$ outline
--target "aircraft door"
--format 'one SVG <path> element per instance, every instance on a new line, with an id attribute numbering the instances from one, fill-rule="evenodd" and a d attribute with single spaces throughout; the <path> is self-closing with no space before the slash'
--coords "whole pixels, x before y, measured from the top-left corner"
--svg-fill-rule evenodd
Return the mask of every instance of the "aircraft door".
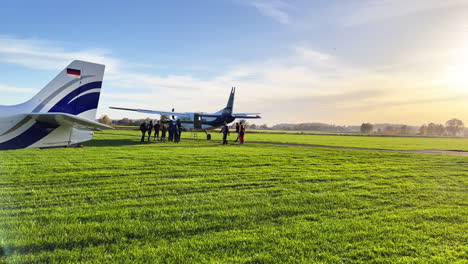
<path id="1" fill-rule="evenodd" d="M 202 116 L 198 115 L 199 114 L 194 114 L 194 128 L 197 129 L 202 129 Z"/>

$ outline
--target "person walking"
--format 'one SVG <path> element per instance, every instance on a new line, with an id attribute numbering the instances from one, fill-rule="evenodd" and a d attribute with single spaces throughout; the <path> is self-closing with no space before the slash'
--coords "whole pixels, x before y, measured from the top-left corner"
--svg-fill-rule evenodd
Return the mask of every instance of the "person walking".
<path id="1" fill-rule="evenodd" d="M 245 125 L 241 125 L 240 128 L 239 134 L 239 138 L 240 144 L 244 144 L 245 128 L 246 130 Z"/>
<path id="2" fill-rule="evenodd" d="M 148 125 L 147 125 L 148 141 L 150 141 L 151 136 L 153 127 L 153 123 L 152 119 Z"/>
<path id="3" fill-rule="evenodd" d="M 147 128 L 146 123 L 147 122 L 143 121 L 140 126 L 140 130 L 142 134 L 141 141 L 142 142 L 144 142 L 146 131 Z"/>
<path id="4" fill-rule="evenodd" d="M 237 137 L 235 141 L 236 142 L 238 142 L 239 139 L 240 125 L 237 121 L 235 126 Z"/>
<path id="5" fill-rule="evenodd" d="M 165 124 L 161 124 L 161 136 L 160 140 L 161 142 L 165 142 L 166 135 L 166 131 L 167 129 Z"/>
<path id="6" fill-rule="evenodd" d="M 161 121 L 157 121 L 155 125 L 154 126 L 154 140 L 159 139 L 160 122 Z"/>
<path id="7" fill-rule="evenodd" d="M 229 129 L 227 123 L 228 122 L 224 122 L 224 125 L 221 130 L 220 133 L 223 133 L 223 145 L 226 144 L 228 144 L 227 137 L 229 134 Z"/>

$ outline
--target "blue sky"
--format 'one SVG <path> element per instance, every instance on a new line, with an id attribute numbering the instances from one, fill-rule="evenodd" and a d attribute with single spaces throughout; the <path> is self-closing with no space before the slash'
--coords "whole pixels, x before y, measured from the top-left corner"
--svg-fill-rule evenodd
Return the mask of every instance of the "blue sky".
<path id="1" fill-rule="evenodd" d="M 278 0 L 221 0 L 185 1 L 84 1 L 73 4 L 60 1 L 3 1 L 0 13 L 0 104 L 16 104 L 28 99 L 37 92 L 74 58 L 107 64 L 98 115 L 107 114 L 112 118 L 130 117 L 134 118 L 147 117 L 136 114 L 109 110 L 108 106 L 136 107 L 160 110 L 166 110 L 175 107 L 177 111 L 215 111 L 224 106 L 231 86 L 238 87 L 235 109 L 240 112 L 263 112 L 264 119 L 257 122 L 271 124 L 286 122 L 322 122 L 340 124 L 359 124 L 363 122 L 384 122 L 418 124 L 434 121 L 443 122 L 454 117 L 468 121 L 468 58 L 468 3 L 463 0 L 438 1 L 432 0 L 292 1 Z"/>

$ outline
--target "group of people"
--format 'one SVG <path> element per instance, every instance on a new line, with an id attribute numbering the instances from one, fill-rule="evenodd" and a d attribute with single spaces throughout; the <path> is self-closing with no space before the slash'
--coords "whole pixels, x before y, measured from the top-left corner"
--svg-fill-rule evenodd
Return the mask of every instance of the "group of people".
<path id="1" fill-rule="evenodd" d="M 235 126 L 237 137 L 235 141 L 233 142 L 240 142 L 240 144 L 244 144 L 245 128 L 246 130 L 245 124 L 240 123 L 236 123 Z M 224 125 L 221 130 L 220 133 L 223 133 L 223 145 L 228 144 L 227 138 L 230 134 L 229 129 L 227 122 L 225 122 Z"/>
<path id="2" fill-rule="evenodd" d="M 153 125 L 152 119 L 147 125 L 146 121 L 143 121 L 140 126 L 140 130 L 142 134 L 141 142 L 145 142 L 146 134 L 149 142 L 151 140 L 151 136 L 154 128 L 154 133 L 153 140 L 158 140 L 162 142 L 166 142 L 166 132 L 168 135 L 168 141 L 179 143 L 181 138 L 182 126 L 179 118 L 175 123 L 171 120 L 167 125 L 159 121 L 158 121 Z M 159 132 L 161 132 L 161 137 L 159 137 Z"/>
<path id="3" fill-rule="evenodd" d="M 166 142 L 166 133 L 168 133 L 168 137 L 167 140 L 172 142 L 179 143 L 181 138 L 182 130 L 182 126 L 179 119 L 174 123 L 171 119 L 167 125 L 159 121 L 157 121 L 154 125 L 152 120 L 148 123 L 145 121 L 142 122 L 140 126 L 140 130 L 142 134 L 141 138 L 141 142 L 144 142 L 147 135 L 147 140 L 150 141 L 153 130 L 154 132 L 153 140 L 158 140 L 162 142 Z M 240 123 L 236 123 L 235 126 L 237 137 L 234 142 L 240 142 L 240 144 L 244 144 L 244 138 L 246 129 L 245 124 Z M 230 134 L 229 129 L 227 122 L 225 122 L 223 127 L 221 128 L 220 133 L 223 133 L 223 145 L 228 143 L 227 138 Z M 160 131 L 161 133 L 161 137 L 159 137 Z"/>

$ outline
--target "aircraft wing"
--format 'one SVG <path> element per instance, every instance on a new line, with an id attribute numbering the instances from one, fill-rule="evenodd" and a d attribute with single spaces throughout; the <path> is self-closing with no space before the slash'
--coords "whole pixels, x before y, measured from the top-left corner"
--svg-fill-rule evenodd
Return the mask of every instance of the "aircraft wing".
<path id="1" fill-rule="evenodd" d="M 34 119 L 39 122 L 57 125 L 67 125 L 72 126 L 79 129 L 84 129 L 96 131 L 99 131 L 103 129 L 113 129 L 112 127 L 105 125 L 95 121 L 83 118 L 77 116 L 64 113 L 37 113 L 32 114 L 28 114 L 28 116 Z"/>
<path id="2" fill-rule="evenodd" d="M 118 107 L 109 107 L 110 109 L 114 109 L 121 110 L 138 112 L 142 113 L 153 114 L 165 115 L 172 116 L 185 117 L 189 117 L 191 116 L 187 113 L 174 112 L 164 111 L 151 110 L 139 109 L 122 108 Z"/>
<path id="3" fill-rule="evenodd" d="M 231 115 L 234 116 L 232 117 L 239 119 L 258 119 L 262 118 L 258 115 L 260 113 L 236 113 Z"/>
<path id="4" fill-rule="evenodd" d="M 256 119 L 261 118 L 258 114 L 260 113 L 238 113 L 230 115 L 235 118 L 246 119 Z M 198 115 L 204 117 L 215 117 L 213 118 L 220 117 L 224 117 L 224 115 L 220 114 L 204 114 L 202 113 Z"/>

